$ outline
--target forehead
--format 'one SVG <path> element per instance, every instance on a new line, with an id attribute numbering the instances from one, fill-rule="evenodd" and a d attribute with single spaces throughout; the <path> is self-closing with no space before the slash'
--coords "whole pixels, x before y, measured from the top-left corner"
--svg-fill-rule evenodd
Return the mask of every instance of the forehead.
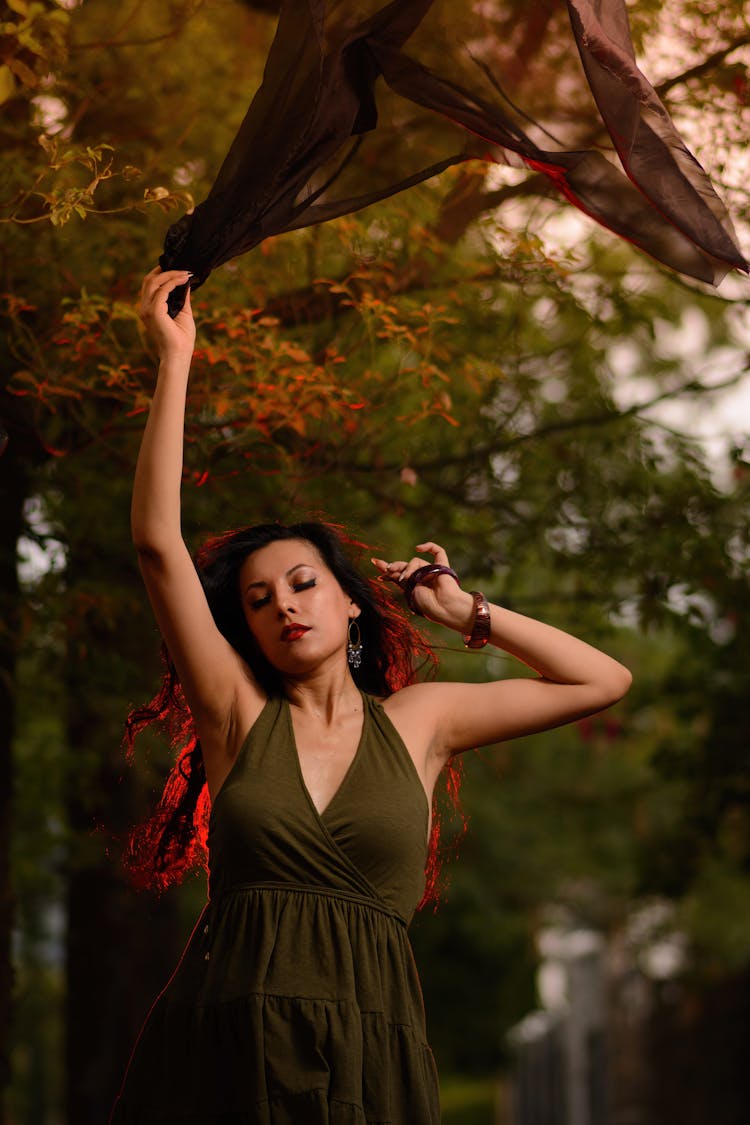
<path id="1" fill-rule="evenodd" d="M 255 551 L 244 560 L 240 573 L 243 581 L 263 580 L 270 581 L 286 574 L 290 569 L 300 566 L 312 567 L 318 571 L 322 568 L 327 569 L 321 556 L 313 544 L 303 539 L 286 539 L 275 541 Z"/>

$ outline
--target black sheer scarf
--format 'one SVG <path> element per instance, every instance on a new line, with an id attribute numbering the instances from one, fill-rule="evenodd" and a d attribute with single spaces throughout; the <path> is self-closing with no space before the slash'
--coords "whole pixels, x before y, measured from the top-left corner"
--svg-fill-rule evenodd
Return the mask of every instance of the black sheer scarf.
<path id="1" fill-rule="evenodd" d="M 220 264 L 253 248 L 267 237 L 353 212 L 471 158 L 516 164 L 545 174 L 570 203 L 679 273 L 715 284 L 732 268 L 748 270 L 727 212 L 706 175 L 678 134 L 656 92 L 637 67 L 623 0 L 394 0 L 283 0 L 277 29 L 260 86 L 206 200 L 168 229 L 161 267 L 191 269 L 195 288 Z M 177 290 L 170 312 L 174 315 L 185 296 Z"/>

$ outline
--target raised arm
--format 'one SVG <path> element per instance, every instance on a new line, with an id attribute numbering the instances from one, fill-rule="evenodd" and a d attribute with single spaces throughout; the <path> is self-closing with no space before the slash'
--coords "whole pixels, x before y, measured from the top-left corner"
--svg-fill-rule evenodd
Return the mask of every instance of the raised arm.
<path id="1" fill-rule="evenodd" d="M 168 316 L 165 324 L 163 312 L 168 294 L 187 279 L 187 273 L 175 271 L 163 272 L 156 268 L 144 278 L 141 295 L 141 317 L 158 351 L 160 368 L 136 467 L 131 509 L 131 527 L 133 540 L 141 558 L 153 557 L 174 549 L 176 542 L 183 545 L 180 515 L 180 497 L 183 457 L 183 435 L 187 389 L 195 336 L 195 327 L 188 297 L 184 308 L 173 322 Z"/>
<path id="2" fill-rule="evenodd" d="M 622 664 L 585 642 L 557 628 L 496 605 L 490 605 L 490 644 L 512 655 L 537 672 L 537 677 L 506 679 L 489 683 L 422 684 L 404 690 L 394 707 L 394 714 L 403 707 L 405 726 L 410 726 L 410 713 L 422 711 L 422 723 L 429 716 L 431 754 L 443 761 L 457 752 L 552 728 L 604 709 L 619 700 L 630 687 L 631 674 Z M 418 586 L 414 597 L 419 609 L 428 618 L 465 635 L 471 632 L 474 615 L 474 599 L 451 578 L 442 574 L 429 585 Z M 424 560 L 388 564 L 379 560 L 377 564 L 383 575 L 402 584 Z M 438 564 L 448 565 L 444 550 L 435 543 L 420 544 L 417 549 L 430 551 Z"/>
<path id="3" fill-rule="evenodd" d="M 210 786 L 213 772 L 218 776 L 226 772 L 221 763 L 212 770 L 210 747 L 226 746 L 233 721 L 238 694 L 242 690 L 246 713 L 248 693 L 257 695 L 257 710 L 263 701 L 242 660 L 217 629 L 194 566 L 182 536 L 180 494 L 183 459 L 183 434 L 187 388 L 195 335 L 190 299 L 174 321 L 167 315 L 167 294 L 188 279 L 184 272 L 155 270 L 143 280 L 140 313 L 160 357 L 157 382 L 136 468 L 131 511 L 131 528 L 140 566 L 158 625 L 174 662 L 204 746 L 209 749 L 206 767 Z"/>

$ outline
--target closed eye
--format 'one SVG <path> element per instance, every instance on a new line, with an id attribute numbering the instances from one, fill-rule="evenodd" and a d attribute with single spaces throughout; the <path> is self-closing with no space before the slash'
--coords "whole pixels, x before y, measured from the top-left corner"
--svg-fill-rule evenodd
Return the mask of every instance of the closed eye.
<path id="1" fill-rule="evenodd" d="M 317 581 L 316 577 L 301 583 L 297 583 L 293 584 L 293 588 L 295 592 L 303 591 L 315 586 Z"/>
<path id="2" fill-rule="evenodd" d="M 270 603 L 270 595 L 267 595 L 259 599 L 249 602 L 249 605 L 252 610 L 257 610 Z"/>
<path id="3" fill-rule="evenodd" d="M 261 609 L 270 603 L 272 595 L 269 594 L 249 602 L 250 609 L 256 611 Z M 292 588 L 295 592 L 300 592 L 311 588 L 315 586 L 317 582 L 316 578 L 311 579 L 300 583 L 293 583 Z"/>

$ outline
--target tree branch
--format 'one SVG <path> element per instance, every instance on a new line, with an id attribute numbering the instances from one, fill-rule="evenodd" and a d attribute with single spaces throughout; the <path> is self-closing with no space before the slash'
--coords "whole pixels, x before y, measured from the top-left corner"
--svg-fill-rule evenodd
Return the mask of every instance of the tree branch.
<path id="1" fill-rule="evenodd" d="M 542 173 L 531 174 L 520 183 L 506 186 L 492 191 L 483 191 L 482 187 L 486 179 L 487 171 L 486 165 L 481 175 L 473 168 L 466 169 L 452 189 L 442 201 L 440 214 L 432 229 L 435 236 L 449 245 L 455 244 L 474 221 L 489 210 L 495 210 L 511 199 L 530 196 L 552 197 L 558 194 L 550 179 Z"/>
<path id="2" fill-rule="evenodd" d="M 714 52 L 699 63 L 679 74 L 667 79 L 655 87 L 657 93 L 662 97 L 676 86 L 700 77 L 714 69 L 736 50 L 742 47 L 750 45 L 750 35 L 744 35 Z"/>
<path id="3" fill-rule="evenodd" d="M 747 375 L 747 368 L 719 383 L 707 386 L 694 379 L 659 394 L 644 402 L 636 403 L 622 410 L 611 410 L 552 422 L 529 433 L 489 442 L 482 446 L 474 446 L 468 451 L 453 457 L 437 458 L 421 461 L 409 461 L 409 467 L 423 473 L 443 468 L 470 464 L 510 450 L 529 442 L 539 440 L 555 434 L 581 429 L 604 426 L 635 416 L 662 402 L 693 392 L 703 394 L 723 390 L 736 385 Z M 351 473 L 367 474 L 372 472 L 395 471 L 403 467 L 403 461 L 395 462 L 380 462 L 377 466 L 352 462 L 340 462 L 340 467 Z"/>

